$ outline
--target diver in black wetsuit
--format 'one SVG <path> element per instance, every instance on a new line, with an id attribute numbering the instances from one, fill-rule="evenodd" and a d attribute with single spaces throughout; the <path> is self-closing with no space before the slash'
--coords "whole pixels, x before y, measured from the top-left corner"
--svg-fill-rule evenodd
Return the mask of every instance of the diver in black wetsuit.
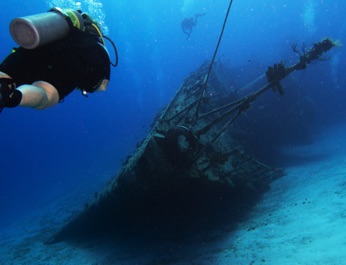
<path id="1" fill-rule="evenodd" d="M 19 21 L 13 35 L 17 37 L 22 43 L 21 47 L 17 48 L 0 63 L 0 113 L 3 108 L 12 108 L 18 106 L 23 106 L 38 109 L 45 109 L 53 106 L 62 100 L 77 87 L 83 94 L 106 90 L 110 77 L 110 59 L 103 40 L 103 35 L 99 27 L 87 14 L 76 11 L 53 9 L 46 13 L 36 15 L 36 21 L 41 22 L 34 24 L 35 20 Z M 26 38 L 26 27 L 21 26 L 29 23 L 33 27 L 40 29 L 36 24 L 51 25 L 54 19 L 56 24 L 36 38 Z M 48 43 L 38 44 L 30 40 L 46 41 L 51 30 L 55 34 L 59 27 L 65 36 Z"/>
<path id="2" fill-rule="evenodd" d="M 205 15 L 205 13 L 201 13 L 203 14 L 195 14 L 195 16 L 191 18 L 186 18 L 181 22 L 181 26 L 183 33 L 187 35 L 187 39 L 189 39 L 192 32 L 193 27 L 197 25 L 197 18 Z"/>

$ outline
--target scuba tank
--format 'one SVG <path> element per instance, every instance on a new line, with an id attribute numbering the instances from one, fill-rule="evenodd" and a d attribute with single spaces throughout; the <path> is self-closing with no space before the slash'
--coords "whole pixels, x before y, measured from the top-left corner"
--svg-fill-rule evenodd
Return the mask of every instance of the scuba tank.
<path id="1" fill-rule="evenodd" d="M 10 32 L 14 41 L 22 47 L 26 49 L 33 49 L 46 44 L 62 39 L 68 35 L 71 26 L 75 27 L 83 31 L 84 29 L 84 20 L 81 13 L 75 10 L 69 9 L 52 8 L 48 12 L 24 17 L 16 18 L 11 21 L 10 26 Z"/>
<path id="2" fill-rule="evenodd" d="M 10 32 L 14 41 L 22 47 L 26 49 L 33 49 L 65 38 L 73 28 L 97 36 L 107 52 L 104 39 L 106 39 L 112 44 L 115 55 L 115 62 L 109 61 L 114 68 L 118 65 L 118 54 L 117 49 L 113 41 L 102 33 L 100 28 L 97 24 L 88 14 L 81 11 L 82 10 L 63 9 L 55 7 L 44 13 L 23 17 L 13 19 L 10 24 Z"/>

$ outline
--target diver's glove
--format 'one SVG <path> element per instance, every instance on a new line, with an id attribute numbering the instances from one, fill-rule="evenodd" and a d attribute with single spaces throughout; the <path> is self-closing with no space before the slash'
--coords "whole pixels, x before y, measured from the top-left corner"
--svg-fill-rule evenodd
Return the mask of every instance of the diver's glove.
<path id="1" fill-rule="evenodd" d="M 18 106 L 22 98 L 22 93 L 18 90 L 16 90 L 16 86 L 12 79 L 8 78 L 0 78 L 0 111 L 5 107 L 12 108 Z"/>
<path id="2" fill-rule="evenodd" d="M 266 76 L 269 83 L 272 83 L 272 87 L 274 91 L 279 90 L 277 91 L 281 94 L 279 95 L 283 95 L 284 93 L 283 89 L 279 81 L 285 77 L 286 75 L 286 71 L 285 67 L 283 63 L 278 63 L 280 64 L 274 64 L 274 66 L 273 67 L 269 66 L 266 72 Z"/>

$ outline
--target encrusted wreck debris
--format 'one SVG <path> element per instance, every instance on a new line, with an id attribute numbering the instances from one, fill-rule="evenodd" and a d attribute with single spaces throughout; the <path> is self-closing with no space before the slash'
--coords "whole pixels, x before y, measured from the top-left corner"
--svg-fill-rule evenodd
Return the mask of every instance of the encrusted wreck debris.
<path id="1" fill-rule="evenodd" d="M 231 124 L 260 94 L 269 89 L 276 89 L 281 93 L 284 93 L 279 81 L 295 70 L 304 69 L 312 60 L 320 58 L 321 54 L 335 45 L 328 38 L 314 45 L 312 49 L 300 56 L 299 62 L 295 65 L 287 68 L 282 64 L 276 65 L 267 72 L 269 84 L 258 91 L 238 100 L 222 82 L 218 68 L 222 66 L 218 62 L 211 68 L 209 63 L 204 64 L 186 79 L 170 103 L 156 120 L 150 133 L 143 141 L 132 156 L 128 158 L 120 173 L 106 188 L 91 205 L 56 233 L 47 243 L 56 243 L 64 240 L 75 239 L 104 234 L 139 233 L 145 230 L 150 233 L 161 233 L 165 230 L 173 231 L 218 223 L 241 214 L 258 200 L 262 194 L 268 190 L 271 182 L 283 176 L 284 171 L 262 163 L 243 151 L 242 147 L 232 136 Z"/>

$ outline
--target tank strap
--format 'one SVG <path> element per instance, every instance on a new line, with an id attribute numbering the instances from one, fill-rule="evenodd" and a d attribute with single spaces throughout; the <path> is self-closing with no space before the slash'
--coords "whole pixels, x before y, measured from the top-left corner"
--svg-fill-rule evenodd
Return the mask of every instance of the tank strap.
<path id="1" fill-rule="evenodd" d="M 64 10 L 58 7 L 54 7 L 49 10 L 49 12 L 54 12 L 59 14 L 63 16 L 66 20 L 68 24 L 71 28 L 76 28 L 82 31 L 84 31 L 85 27 L 84 24 L 84 20 L 80 12 L 75 10 L 69 9 Z"/>

